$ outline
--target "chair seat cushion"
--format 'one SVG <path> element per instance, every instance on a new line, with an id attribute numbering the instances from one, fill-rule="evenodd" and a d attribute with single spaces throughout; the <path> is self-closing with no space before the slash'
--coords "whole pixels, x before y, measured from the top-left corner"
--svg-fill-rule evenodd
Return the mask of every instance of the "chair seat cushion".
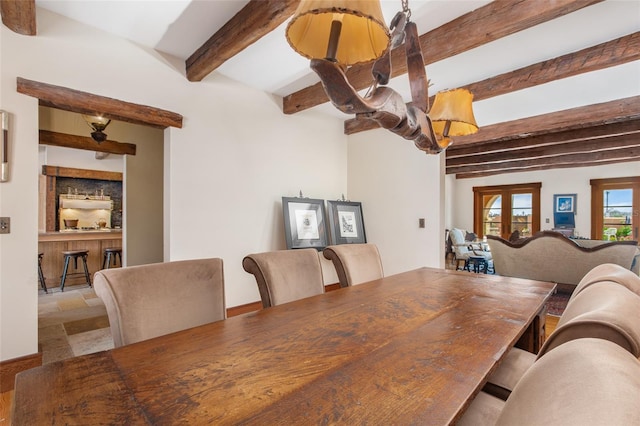
<path id="1" fill-rule="evenodd" d="M 503 408 L 505 403 L 500 399 L 481 391 L 474 399 L 463 415 L 457 423 L 457 426 L 470 426 L 493 425 L 495 424 Z"/>
<path id="2" fill-rule="evenodd" d="M 496 371 L 489 377 L 488 382 L 492 384 L 500 387 L 509 391 L 513 390 L 526 371 L 533 365 L 536 359 L 536 355 L 530 352 L 517 348 L 512 348 L 506 355 Z"/>

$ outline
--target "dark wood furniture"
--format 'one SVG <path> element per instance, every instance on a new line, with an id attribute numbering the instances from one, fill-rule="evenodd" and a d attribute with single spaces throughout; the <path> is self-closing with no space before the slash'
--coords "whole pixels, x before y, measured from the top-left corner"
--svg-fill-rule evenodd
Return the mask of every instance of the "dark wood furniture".
<path id="1" fill-rule="evenodd" d="M 42 366 L 17 374 L 13 424 L 48 424 L 52 422 L 83 424 L 311 424 L 341 422 L 351 424 L 451 424 L 460 416 L 509 348 L 523 335 L 555 287 L 552 283 L 424 268 L 365 283 L 111 350 Z"/>
<path id="2" fill-rule="evenodd" d="M 64 259 L 64 264 L 60 284 L 60 291 L 64 291 L 65 282 L 68 275 L 77 275 L 81 274 L 84 276 L 86 284 L 91 287 L 91 279 L 87 264 L 87 258 L 90 251 L 84 249 L 64 251 L 62 253 Z M 72 258 L 74 262 L 73 270 L 78 271 L 78 260 L 81 260 L 83 269 L 82 272 L 69 272 L 69 265 Z"/>
<path id="3" fill-rule="evenodd" d="M 487 261 L 484 257 L 478 256 L 470 256 L 467 263 L 466 267 L 470 272 L 472 271 L 476 273 L 484 272 L 486 275 L 488 266 Z"/>
<path id="4" fill-rule="evenodd" d="M 122 248 L 109 247 L 111 248 L 104 248 L 102 269 L 108 269 L 113 266 L 119 265 L 121 268 L 122 264 Z"/>
<path id="5" fill-rule="evenodd" d="M 43 252 L 39 252 L 38 255 L 38 276 L 39 282 L 41 286 L 45 293 L 48 293 L 46 282 L 43 272 L 42 267 L 42 262 L 44 254 Z"/>

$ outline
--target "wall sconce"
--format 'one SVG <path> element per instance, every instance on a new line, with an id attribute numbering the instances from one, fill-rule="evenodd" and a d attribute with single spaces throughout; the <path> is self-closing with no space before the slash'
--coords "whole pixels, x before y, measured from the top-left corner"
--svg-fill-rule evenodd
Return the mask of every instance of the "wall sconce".
<path id="1" fill-rule="evenodd" d="M 335 107 L 347 114 L 355 114 L 357 118 L 373 120 L 383 127 L 415 143 L 418 148 L 430 154 L 437 154 L 451 144 L 450 136 L 457 136 L 475 133 L 478 129 L 472 110 L 472 94 L 465 90 L 454 90 L 437 95 L 432 109 L 429 104 L 428 82 L 416 24 L 409 21 L 411 14 L 407 0 L 402 0 L 403 10 L 397 13 L 391 22 L 391 33 L 384 23 L 379 1 L 327 0 L 302 0 L 286 29 L 287 41 L 294 50 L 311 60 L 310 66 L 320 78 L 325 92 Z M 412 100 L 406 104 L 399 93 L 384 85 L 388 84 L 391 74 L 391 50 L 404 44 Z M 345 70 L 351 65 L 372 60 L 372 84 L 364 97 L 349 83 Z"/>
<path id="2" fill-rule="evenodd" d="M 0 127 L 1 131 L 0 138 L 0 182 L 5 182 L 9 180 L 9 151 L 8 147 L 9 143 L 9 115 L 7 112 L 0 110 Z"/>
<path id="3" fill-rule="evenodd" d="M 82 117 L 93 131 L 90 136 L 99 144 L 107 139 L 107 135 L 103 132 L 109 124 L 111 120 L 104 117 L 100 115 L 93 116 L 85 115 L 83 113 Z"/>

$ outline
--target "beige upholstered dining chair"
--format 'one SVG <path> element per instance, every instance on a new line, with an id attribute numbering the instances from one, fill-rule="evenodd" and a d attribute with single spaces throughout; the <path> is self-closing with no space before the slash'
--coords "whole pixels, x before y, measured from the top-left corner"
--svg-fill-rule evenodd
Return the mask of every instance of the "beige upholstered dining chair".
<path id="1" fill-rule="evenodd" d="M 615 343 L 635 356 L 640 358 L 640 297 L 619 284 L 609 281 L 596 283 L 586 288 L 569 302 L 553 333 L 548 337 L 537 355 L 517 348 L 511 349 L 501 364 L 489 378 L 486 390 L 502 398 L 507 397 L 528 369 L 542 358 L 560 346 L 570 341 L 585 338 L 598 338 Z"/>
<path id="2" fill-rule="evenodd" d="M 263 306 L 265 308 L 324 293 L 324 285 L 322 271 L 318 251 L 314 249 L 299 249 L 295 250 L 283 250 L 246 255 L 242 262 L 243 267 L 246 272 L 253 274 L 256 280 Z"/>
<path id="3" fill-rule="evenodd" d="M 535 363 L 521 379 L 506 402 L 480 391 L 458 422 L 457 426 L 510 425 L 640 425 L 640 361 L 627 351 L 615 344 L 606 340 L 594 338 L 572 340 L 552 351 Z"/>
<path id="4" fill-rule="evenodd" d="M 346 287 L 377 279 L 384 277 L 382 264 L 379 252 L 377 246 L 368 242 L 367 244 L 348 244 L 328 246 L 323 252 L 324 257 L 333 262 L 341 287 Z"/>
<path id="5" fill-rule="evenodd" d="M 106 307 L 115 348 L 121 346 L 220 320 L 226 319 L 224 287 L 223 260 L 218 258 L 179 261 L 101 270 L 94 275 L 94 290 L 102 300 Z"/>
<path id="6" fill-rule="evenodd" d="M 620 265 L 608 263 L 605 263 L 597 266 L 590 270 L 581 280 L 573 292 L 571 298 L 572 299 L 584 289 L 593 284 L 604 281 L 611 281 L 624 286 L 639 296 L 640 296 L 640 277 L 630 270 Z"/>

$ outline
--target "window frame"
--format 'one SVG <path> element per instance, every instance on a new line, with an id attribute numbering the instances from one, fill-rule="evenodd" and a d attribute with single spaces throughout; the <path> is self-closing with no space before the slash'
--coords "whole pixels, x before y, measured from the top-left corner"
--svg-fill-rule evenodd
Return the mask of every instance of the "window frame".
<path id="1" fill-rule="evenodd" d="M 528 183 L 520 184 L 473 187 L 474 197 L 474 231 L 480 238 L 484 236 L 483 215 L 484 206 L 483 203 L 483 197 L 487 195 L 498 195 L 502 196 L 501 231 L 501 238 L 508 239 L 511 233 L 511 225 L 513 221 L 512 214 L 512 196 L 516 194 L 532 193 L 532 214 L 531 233 L 532 235 L 540 231 L 541 218 L 540 207 L 540 192 L 542 184 L 541 182 Z M 508 212 L 508 214 L 503 213 Z"/>
<path id="2" fill-rule="evenodd" d="M 591 191 L 591 238 L 599 240 L 603 239 L 604 235 L 604 219 L 603 215 L 604 203 L 604 191 L 609 190 L 632 189 L 633 193 L 632 198 L 632 236 L 634 240 L 638 240 L 639 236 L 640 218 L 640 176 L 599 179 L 590 179 Z"/>

